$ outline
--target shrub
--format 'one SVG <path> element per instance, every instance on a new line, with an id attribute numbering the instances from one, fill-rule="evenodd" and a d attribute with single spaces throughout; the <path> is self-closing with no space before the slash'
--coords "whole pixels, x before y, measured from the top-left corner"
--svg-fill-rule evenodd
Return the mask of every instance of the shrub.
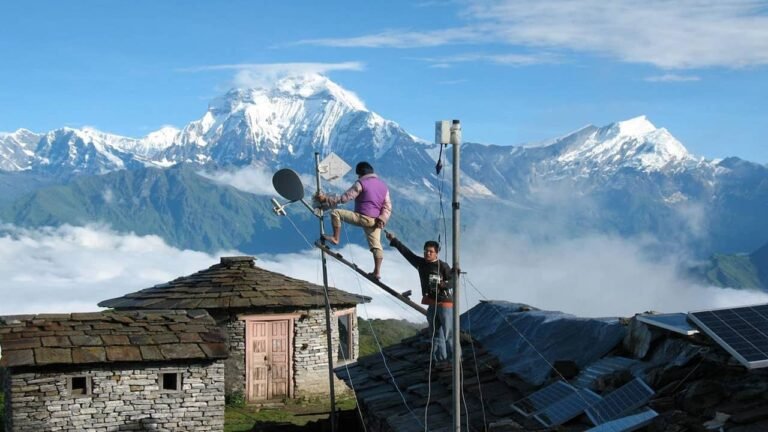
<path id="1" fill-rule="evenodd" d="M 245 397 L 243 392 L 238 391 L 230 394 L 225 395 L 225 402 L 227 406 L 240 408 L 246 405 Z"/>

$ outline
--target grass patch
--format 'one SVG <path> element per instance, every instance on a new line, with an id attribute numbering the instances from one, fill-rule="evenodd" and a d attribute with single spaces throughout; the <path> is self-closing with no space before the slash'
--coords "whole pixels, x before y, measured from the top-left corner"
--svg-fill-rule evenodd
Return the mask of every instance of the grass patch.
<path id="1" fill-rule="evenodd" d="M 285 406 L 278 408 L 265 408 L 254 406 L 244 405 L 238 406 L 226 405 L 224 432 L 241 432 L 266 429 L 270 426 L 284 425 L 305 426 L 307 423 L 328 418 L 331 402 L 327 399 L 314 399 L 310 400 L 290 399 L 285 401 Z M 354 409 L 356 405 L 354 398 L 345 396 L 337 398 L 336 405 L 337 410 L 347 410 Z"/>
<path id="2" fill-rule="evenodd" d="M 376 319 L 368 320 L 358 317 L 359 341 L 360 357 L 378 352 L 379 349 L 371 331 L 372 327 L 382 348 L 395 344 L 406 338 L 416 335 L 422 328 L 426 327 L 426 322 L 419 324 L 413 323 L 405 320 L 385 319 Z"/>

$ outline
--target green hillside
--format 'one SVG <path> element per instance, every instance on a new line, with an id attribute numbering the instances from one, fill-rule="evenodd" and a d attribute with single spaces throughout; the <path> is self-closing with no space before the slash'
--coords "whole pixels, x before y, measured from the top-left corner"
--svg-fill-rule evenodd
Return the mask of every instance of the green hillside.
<path id="1" fill-rule="evenodd" d="M 377 319 L 367 320 L 363 318 L 358 318 L 359 339 L 360 357 L 379 352 L 376 338 L 382 347 L 390 346 L 399 342 L 403 339 L 416 335 L 420 330 L 426 326 L 426 322 L 423 324 L 417 324 L 405 320 L 385 319 Z M 375 333 L 376 339 L 374 339 L 371 327 Z"/>
<path id="2" fill-rule="evenodd" d="M 20 188 L 15 199 L 0 200 L 0 223 L 8 223 L 27 228 L 47 226 L 102 224 L 120 233 L 132 232 L 139 235 L 157 235 L 174 247 L 214 253 L 223 250 L 236 250 L 251 254 L 292 252 L 309 247 L 308 242 L 312 242 L 319 237 L 317 222 L 300 204 L 288 207 L 289 217 L 279 217 L 274 214 L 269 196 L 251 194 L 227 185 L 220 184 L 199 175 L 193 166 L 180 165 L 166 169 L 152 169 L 123 170 L 101 175 L 76 177 L 66 184 L 45 185 L 35 188 Z M 412 244 L 419 244 L 435 234 L 435 221 L 426 215 L 418 204 L 393 193 L 397 211 L 388 227 L 404 239 L 410 239 Z M 345 239 L 361 245 L 366 244 L 362 230 L 353 227 L 345 231 Z M 326 218 L 326 229 L 330 229 L 330 223 Z"/>
<path id="3" fill-rule="evenodd" d="M 288 232 L 291 227 L 272 213 L 272 206 L 268 197 L 253 195 L 225 185 L 218 184 L 199 175 L 191 167 L 180 166 L 168 169 L 123 170 L 100 176 L 85 176 L 76 178 L 68 184 L 41 188 L 0 209 L 0 220 L 24 227 L 57 226 L 68 224 L 79 226 L 91 223 L 102 223 L 119 232 L 131 232 L 141 235 L 158 235 L 172 246 L 212 252 L 224 249 L 237 249 L 248 253 L 268 249 L 274 252 L 292 249 L 301 238 Z M 294 216 L 296 223 L 310 223 L 308 211 Z M 287 227 L 281 230 L 281 222 Z"/>
<path id="4" fill-rule="evenodd" d="M 716 254 L 711 257 L 707 263 L 692 270 L 695 276 L 717 286 L 735 288 L 768 290 L 768 243 L 756 251 L 750 254 L 740 254 L 736 255 Z"/>

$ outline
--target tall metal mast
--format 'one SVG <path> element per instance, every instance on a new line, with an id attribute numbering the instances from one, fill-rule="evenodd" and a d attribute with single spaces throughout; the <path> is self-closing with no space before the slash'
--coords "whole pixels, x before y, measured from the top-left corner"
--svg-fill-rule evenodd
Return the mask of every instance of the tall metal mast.
<path id="1" fill-rule="evenodd" d="M 331 425 L 331 431 L 336 432 L 336 419 L 335 394 L 333 358 L 333 351 L 331 323 L 331 309 L 330 300 L 328 296 L 328 279 L 326 253 L 321 249 L 321 256 L 323 275 L 323 284 L 324 288 L 326 324 L 328 361 L 329 375 L 329 385 L 331 404 L 331 410 L 329 418 Z M 318 152 L 315 152 L 316 186 L 317 192 L 320 193 L 320 156 Z M 319 224 L 321 237 L 321 241 L 324 245 L 324 214 L 321 209 L 319 217 Z"/>
<path id="2" fill-rule="evenodd" d="M 460 267 L 459 262 L 460 230 L 460 205 L 459 201 L 460 193 L 459 147 L 461 143 L 461 126 L 459 120 L 453 120 L 450 129 L 450 142 L 453 146 L 453 177 L 452 224 L 453 246 L 452 254 L 453 260 L 452 267 L 453 273 L 452 278 L 454 286 L 453 295 L 453 396 L 453 431 L 461 432 L 461 389 L 462 379 L 460 333 Z"/>

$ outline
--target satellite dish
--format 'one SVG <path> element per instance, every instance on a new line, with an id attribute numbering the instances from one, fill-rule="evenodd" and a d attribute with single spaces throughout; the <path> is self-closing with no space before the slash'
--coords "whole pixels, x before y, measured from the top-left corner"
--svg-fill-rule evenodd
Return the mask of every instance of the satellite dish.
<path id="1" fill-rule="evenodd" d="M 295 201 L 302 200 L 304 196 L 304 188 L 298 174 L 294 171 L 288 168 L 284 168 L 276 172 L 273 176 L 272 180 L 275 190 L 284 198 L 292 202 Z"/>

